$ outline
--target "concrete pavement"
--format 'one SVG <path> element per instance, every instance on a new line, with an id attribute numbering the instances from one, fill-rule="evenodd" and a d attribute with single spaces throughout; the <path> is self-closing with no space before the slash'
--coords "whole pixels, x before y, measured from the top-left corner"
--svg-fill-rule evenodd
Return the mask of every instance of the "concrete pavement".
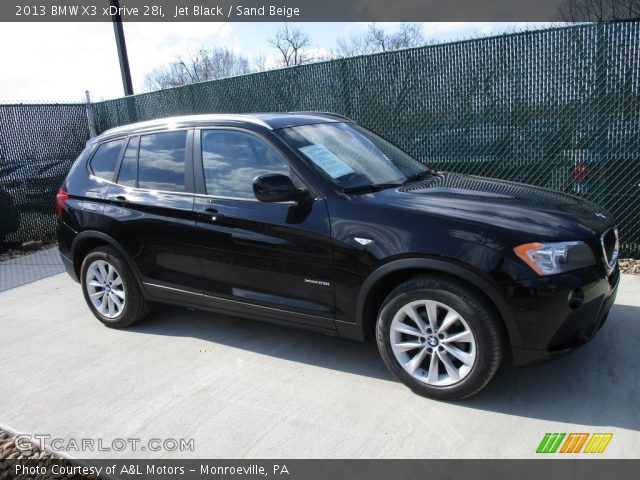
<path id="1" fill-rule="evenodd" d="M 167 451 L 67 451 L 77 458 L 188 458 L 453 458 L 535 458 L 535 449 L 546 432 L 614 432 L 614 436 L 602 458 L 638 458 L 640 450 L 640 374 L 640 277 L 623 276 L 620 293 L 608 321 L 594 341 L 572 354 L 550 363 L 518 370 L 505 363 L 487 389 L 471 399 L 455 403 L 437 402 L 417 396 L 389 376 L 373 344 L 364 344 L 251 321 L 170 307 L 159 307 L 148 319 L 126 331 L 106 329 L 88 312 L 79 287 L 63 273 L 0 293 L 0 348 L 3 356 L 0 371 L 0 423 L 22 432 L 51 434 L 66 446 L 70 440 L 99 439 L 109 447 L 114 439 L 139 438 L 143 447 L 151 438 L 194 439 L 193 452 Z"/>
<path id="2" fill-rule="evenodd" d="M 6 260 L 0 261 L 0 292 L 33 282 L 34 281 L 64 272 L 64 267 L 60 258 L 57 246 L 52 246 L 40 250 L 36 252 L 30 253 Z"/>

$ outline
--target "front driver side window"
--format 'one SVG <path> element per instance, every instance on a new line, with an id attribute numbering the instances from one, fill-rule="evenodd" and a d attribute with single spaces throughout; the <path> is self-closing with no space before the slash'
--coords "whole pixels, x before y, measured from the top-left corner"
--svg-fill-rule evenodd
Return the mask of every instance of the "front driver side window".
<path id="1" fill-rule="evenodd" d="M 227 130 L 203 130 L 202 135 L 202 154 L 204 174 L 207 194 L 216 196 L 249 199 L 255 199 L 252 185 L 255 177 L 263 174 L 274 173 L 290 174 L 290 169 L 280 155 L 271 147 L 253 135 L 237 131 Z"/>

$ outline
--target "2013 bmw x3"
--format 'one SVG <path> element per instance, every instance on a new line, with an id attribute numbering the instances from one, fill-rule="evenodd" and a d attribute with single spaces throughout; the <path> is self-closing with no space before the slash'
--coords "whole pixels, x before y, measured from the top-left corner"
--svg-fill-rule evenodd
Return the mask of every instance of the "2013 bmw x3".
<path id="1" fill-rule="evenodd" d="M 542 188 L 493 179 L 435 171 L 349 119 L 334 114 L 312 113 L 262 113 L 258 114 L 189 116 L 140 123 L 112 129 L 89 141 L 71 169 L 56 197 L 59 249 L 68 273 L 81 284 L 86 301 L 93 314 L 107 326 L 121 328 L 143 319 L 157 301 L 301 327 L 357 340 L 374 339 L 389 371 L 415 392 L 438 399 L 462 398 L 478 392 L 491 380 L 509 347 L 516 365 L 526 365 L 570 350 L 590 340 L 602 326 L 615 299 L 619 276 L 617 230 L 609 213 L 578 198 Z"/>

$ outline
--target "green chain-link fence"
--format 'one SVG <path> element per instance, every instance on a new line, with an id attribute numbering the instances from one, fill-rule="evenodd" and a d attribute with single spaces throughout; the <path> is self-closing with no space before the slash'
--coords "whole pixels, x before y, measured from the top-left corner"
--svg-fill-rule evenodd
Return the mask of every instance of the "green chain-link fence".
<path id="1" fill-rule="evenodd" d="M 282 111 L 312 110 L 338 112 L 355 120 L 397 144 L 421 160 L 438 169 L 496 177 L 544 186 L 585 197 L 608 208 L 618 218 L 624 255 L 640 257 L 640 22 L 580 26 L 515 34 L 339 60 L 231 78 L 97 103 L 93 107 L 98 132 L 126 123 L 174 115 L 221 112 Z"/>
<path id="2" fill-rule="evenodd" d="M 0 252 L 8 246 L 22 248 L 34 243 L 54 241 L 55 221 L 53 213 L 55 194 L 73 161 L 82 150 L 89 135 L 85 106 L 78 104 L 17 104 L 13 105 L 0 105 Z"/>

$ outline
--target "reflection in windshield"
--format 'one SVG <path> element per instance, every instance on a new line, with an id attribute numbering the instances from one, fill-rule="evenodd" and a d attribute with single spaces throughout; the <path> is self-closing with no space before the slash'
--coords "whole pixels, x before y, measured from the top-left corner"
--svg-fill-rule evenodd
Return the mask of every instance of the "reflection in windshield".
<path id="1" fill-rule="evenodd" d="M 345 191 L 356 191 L 365 190 L 369 187 L 386 187 L 402 184 L 410 178 L 430 171 L 427 167 L 382 138 L 353 123 L 323 123 L 282 129 L 278 132 L 281 137 L 308 160 L 314 168 L 335 185 Z"/>

